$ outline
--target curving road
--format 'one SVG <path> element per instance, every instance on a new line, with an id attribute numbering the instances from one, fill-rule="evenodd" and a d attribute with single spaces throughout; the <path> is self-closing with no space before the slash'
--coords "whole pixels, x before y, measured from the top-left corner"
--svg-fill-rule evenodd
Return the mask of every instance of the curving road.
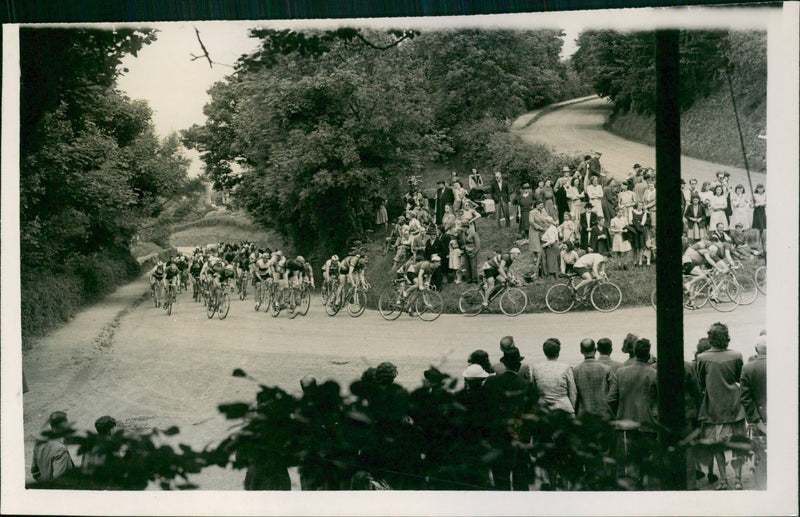
<path id="1" fill-rule="evenodd" d="M 540 346 L 547 337 L 558 337 L 563 345 L 562 360 L 575 364 L 581 361 L 578 344 L 583 337 L 610 337 L 615 344 L 615 358 L 623 359 L 618 350 L 627 331 L 655 339 L 656 315 L 650 307 L 624 309 L 608 314 L 581 312 L 562 315 L 538 314 L 509 318 L 493 314 L 470 318 L 446 314 L 431 324 L 404 316 L 392 323 L 369 311 L 356 320 L 343 313 L 330 319 L 315 296 L 309 316 L 289 320 L 284 313 L 277 318 L 253 310 L 252 300 L 234 300 L 227 320 L 208 320 L 201 305 L 191 301 L 191 294 L 182 293 L 171 317 L 152 306 L 144 276 L 77 315 L 73 320 L 23 352 L 23 367 L 30 390 L 24 397 L 25 474 L 29 475 L 33 445 L 50 411 L 65 410 L 78 429 L 92 429 L 95 418 L 110 413 L 127 429 L 140 430 L 177 425 L 182 431 L 174 440 L 200 448 L 224 437 L 230 426 L 215 409 L 220 402 L 252 400 L 257 387 L 250 382 L 230 376 L 233 368 L 242 368 L 264 383 L 299 394 L 299 379 L 308 374 L 337 381 L 345 388 L 367 367 L 388 360 L 399 366 L 398 382 L 410 389 L 420 385 L 423 371 L 432 364 L 453 376 L 460 376 L 470 352 L 482 347 L 496 361 L 500 356 L 498 344 L 503 335 L 513 335 L 528 363 L 545 360 Z M 616 175 L 623 175 L 634 162 L 653 164 L 652 149 L 620 139 L 601 130 L 601 124 L 609 109 L 604 101 L 594 99 L 544 114 L 531 126 L 517 131 L 525 138 L 553 145 L 564 151 L 598 149 L 603 152 L 602 164 Z M 765 326 L 766 302 L 762 296 L 754 304 L 724 315 L 709 308 L 685 314 L 685 358 L 691 358 L 696 343 L 712 322 L 723 321 L 731 325 L 732 347 L 748 356 L 758 332 Z M 192 480 L 205 489 L 234 490 L 242 487 L 243 473 L 210 468 Z M 709 165 L 705 170 L 712 174 L 719 166 Z"/>
<path id="2" fill-rule="evenodd" d="M 608 132 L 603 127 L 612 110 L 612 104 L 607 100 L 594 96 L 580 102 L 567 101 L 559 108 L 546 113 L 528 127 L 524 127 L 531 118 L 531 114 L 522 115 L 512 126 L 512 130 L 526 141 L 541 143 L 565 153 L 586 153 L 592 149 L 602 152 L 601 164 L 614 178 L 625 178 L 635 163 L 655 167 L 655 148 L 625 139 Z M 693 158 L 682 156 L 681 169 L 683 178 L 698 178 L 701 184 L 705 180 L 714 180 L 716 171 L 723 169 L 731 173 L 731 183 L 747 185 L 747 175 L 744 169 L 726 166 Z M 753 185 L 767 181 L 764 173 L 751 173 Z"/>

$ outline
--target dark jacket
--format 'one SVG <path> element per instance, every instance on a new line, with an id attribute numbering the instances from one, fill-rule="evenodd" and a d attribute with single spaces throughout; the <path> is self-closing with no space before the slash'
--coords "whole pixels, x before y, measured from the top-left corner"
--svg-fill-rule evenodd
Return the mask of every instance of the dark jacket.
<path id="1" fill-rule="evenodd" d="M 453 189 L 446 187 L 443 189 L 437 189 L 436 192 L 435 205 L 436 219 L 435 217 L 436 224 L 440 224 L 444 213 L 444 207 L 448 204 L 452 205 L 455 199 Z"/>
<path id="2" fill-rule="evenodd" d="M 608 397 L 609 404 L 619 420 L 630 420 L 643 424 L 654 426 L 658 419 L 657 402 L 657 373 L 655 369 L 649 366 L 647 362 L 637 360 L 632 364 L 619 368 L 612 380 L 611 386 Z M 647 431 L 655 432 L 655 428 L 651 427 Z"/>
<path id="3" fill-rule="evenodd" d="M 616 361 L 612 359 L 608 355 L 598 354 L 597 361 L 603 364 L 605 364 L 611 367 L 612 371 L 616 372 L 617 369 L 623 366 L 623 363 Z"/>
<path id="4" fill-rule="evenodd" d="M 698 421 L 709 424 L 722 424 L 738 422 L 746 417 L 741 401 L 740 390 L 737 383 L 741 377 L 743 365 L 743 359 L 740 353 L 732 350 L 714 348 L 697 356 L 697 371 L 700 388 L 704 393 L 698 416 Z"/>
<path id="5" fill-rule="evenodd" d="M 510 198 L 510 192 L 508 184 L 508 181 L 504 180 L 502 181 L 502 189 L 495 178 L 491 185 L 491 196 L 495 203 L 502 202 L 508 203 Z"/>
<path id="6" fill-rule="evenodd" d="M 747 420 L 751 423 L 767 422 L 767 379 L 766 375 L 767 363 L 766 356 L 758 356 L 743 366 L 740 384 L 741 384 L 741 401 L 746 413 Z"/>
<path id="7" fill-rule="evenodd" d="M 587 358 L 573 369 L 574 377 L 578 392 L 576 407 L 576 415 L 580 417 L 586 414 L 591 414 L 611 419 L 613 415 L 608 402 L 608 395 L 614 374 L 612 368 L 592 357 Z"/>

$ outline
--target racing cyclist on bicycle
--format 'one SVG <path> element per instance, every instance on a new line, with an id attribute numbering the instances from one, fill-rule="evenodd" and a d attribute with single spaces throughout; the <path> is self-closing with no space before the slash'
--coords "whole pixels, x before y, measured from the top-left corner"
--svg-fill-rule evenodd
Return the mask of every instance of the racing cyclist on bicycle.
<path id="1" fill-rule="evenodd" d="M 330 291 L 331 284 L 338 274 L 339 264 L 339 256 L 334 254 L 325 262 L 322 268 L 323 276 L 323 284 L 324 288 Z"/>
<path id="2" fill-rule="evenodd" d="M 255 262 L 252 269 L 253 275 L 253 285 L 258 291 L 258 285 L 261 284 L 263 290 L 266 281 L 270 278 L 271 269 L 269 262 L 269 256 L 263 252 Z"/>
<path id="3" fill-rule="evenodd" d="M 495 279 L 500 283 L 505 284 L 509 278 L 514 279 L 514 276 L 510 269 L 517 256 L 521 253 L 519 249 L 515 247 L 507 253 L 496 252 L 494 256 L 485 262 L 482 267 L 482 276 L 484 277 L 486 285 L 486 295 L 482 304 L 484 307 L 488 306 L 488 301 L 494 293 L 495 287 Z"/>
<path id="4" fill-rule="evenodd" d="M 336 296 L 337 305 L 342 303 L 342 294 L 347 286 L 349 280 L 350 285 L 356 286 L 360 285 L 365 289 L 369 288 L 364 275 L 365 267 L 368 258 L 357 253 L 347 257 L 339 263 L 339 285 Z"/>
<path id="5" fill-rule="evenodd" d="M 163 283 L 166 293 L 169 293 L 169 287 L 174 287 L 176 295 L 178 291 L 178 285 L 181 273 L 181 271 L 176 261 L 169 259 L 166 264 Z"/>
<path id="6" fill-rule="evenodd" d="M 303 282 L 307 282 L 311 284 L 312 288 L 314 287 L 313 275 L 313 271 L 311 267 L 302 256 L 298 255 L 295 259 L 287 260 L 286 263 L 286 271 L 290 287 L 297 286 L 295 287 L 300 288 Z M 290 292 L 289 309 L 294 310 L 296 304 L 294 297 L 295 293 L 293 289 Z"/>
<path id="7" fill-rule="evenodd" d="M 429 283 L 434 273 L 441 265 L 441 257 L 437 254 L 432 254 L 430 261 L 426 261 L 414 262 L 411 260 L 406 264 L 407 268 L 405 274 L 406 283 L 411 285 L 402 289 L 402 299 L 405 300 L 414 290 L 424 291 Z"/>
<path id="8" fill-rule="evenodd" d="M 683 274 L 692 276 L 684 285 L 687 292 L 691 293 L 694 285 L 707 277 L 706 272 L 703 267 L 707 265 L 722 272 L 728 271 L 724 261 L 718 259 L 716 255 L 718 250 L 717 246 L 713 244 L 709 246 L 705 241 L 701 240 L 687 247 L 682 257 Z"/>
<path id="9" fill-rule="evenodd" d="M 605 271 L 606 257 L 598 253 L 588 253 L 577 259 L 573 267 L 573 272 L 583 279 L 575 287 L 575 291 L 579 294 L 581 288 L 595 280 L 602 278 L 608 279 Z"/>

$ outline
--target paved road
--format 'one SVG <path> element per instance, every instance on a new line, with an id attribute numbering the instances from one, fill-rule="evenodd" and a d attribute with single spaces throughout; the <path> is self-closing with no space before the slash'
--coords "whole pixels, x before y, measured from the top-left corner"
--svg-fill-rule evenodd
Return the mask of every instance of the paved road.
<path id="1" fill-rule="evenodd" d="M 52 409 L 66 410 L 78 429 L 91 429 L 95 418 L 110 413 L 127 427 L 140 430 L 177 425 L 182 429 L 176 440 L 199 448 L 225 436 L 229 425 L 217 413 L 216 404 L 227 401 L 252 400 L 256 386 L 229 374 L 239 366 L 264 383 L 299 393 L 298 380 L 306 374 L 337 380 L 345 387 L 368 366 L 387 360 L 399 366 L 398 382 L 410 389 L 419 386 L 423 370 L 432 364 L 458 377 L 470 352 L 483 347 L 496 360 L 499 356 L 498 341 L 504 335 L 514 335 L 528 363 L 545 360 L 540 346 L 547 337 L 557 336 L 564 345 L 562 360 L 579 363 L 578 342 L 585 337 L 611 337 L 617 348 L 628 331 L 655 338 L 655 312 L 649 307 L 622 310 L 609 314 L 586 312 L 563 315 L 543 314 L 509 318 L 493 314 L 471 318 L 446 314 L 432 324 L 405 317 L 389 323 L 370 310 L 356 320 L 343 313 L 330 319 L 316 297 L 308 316 L 289 320 L 283 313 L 277 318 L 253 310 L 251 301 L 234 300 L 227 320 L 208 320 L 200 304 L 192 302 L 190 293 L 182 293 L 171 317 L 154 307 L 147 296 L 147 281 L 143 277 L 80 314 L 74 321 L 47 337 L 24 354 L 24 367 L 31 390 L 25 396 L 26 462 L 29 466 L 34 439 Z M 726 315 L 707 309 L 687 314 L 685 356 L 690 357 L 697 340 L 714 321 L 725 321 L 736 326 L 731 329 L 733 347 L 748 354 L 753 340 L 764 324 L 765 299 L 761 298 L 752 305 Z M 243 473 L 215 469 L 204 472 L 196 481 L 204 488 L 240 489 Z"/>
<path id="2" fill-rule="evenodd" d="M 523 115 L 511 127 L 526 141 L 542 143 L 567 153 L 585 153 L 591 150 L 599 150 L 602 154 L 601 163 L 615 178 L 624 178 L 631 169 L 634 163 L 639 163 L 645 166 L 655 167 L 655 148 L 630 141 L 610 133 L 602 128 L 612 109 L 612 103 L 597 97 L 590 97 L 585 102 L 575 103 L 568 103 L 557 109 L 546 113 L 534 123 L 527 127 L 522 122 L 531 119 L 530 114 Z M 716 171 L 723 169 L 731 172 L 731 183 L 747 185 L 747 178 L 745 170 L 683 156 L 681 160 L 682 177 L 687 178 L 697 178 L 700 182 L 714 179 Z M 751 173 L 753 185 L 766 182 L 766 175 L 762 173 Z"/>

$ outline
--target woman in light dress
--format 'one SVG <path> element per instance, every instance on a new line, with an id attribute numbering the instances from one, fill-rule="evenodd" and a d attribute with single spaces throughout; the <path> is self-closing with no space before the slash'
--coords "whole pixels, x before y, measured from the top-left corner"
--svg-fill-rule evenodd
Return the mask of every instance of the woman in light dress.
<path id="1" fill-rule="evenodd" d="M 643 200 L 644 210 L 647 215 L 648 222 L 646 242 L 647 264 L 649 265 L 651 258 L 655 256 L 656 244 L 656 188 L 654 175 L 649 175 L 646 179 L 647 186 L 643 194 Z"/>
<path id="2" fill-rule="evenodd" d="M 560 235 L 562 242 L 571 242 L 573 243 L 577 241 L 578 234 L 577 233 L 575 224 L 570 213 L 566 212 L 564 215 L 564 220 L 562 224 L 558 226 L 559 235 Z"/>
<path id="3" fill-rule="evenodd" d="M 621 189 L 618 195 L 618 202 L 619 210 L 624 216 L 628 225 L 632 222 L 632 217 L 633 207 L 636 203 L 636 197 L 634 192 L 630 190 L 628 182 L 621 182 Z"/>
<path id="4" fill-rule="evenodd" d="M 589 183 L 591 184 L 586 187 L 586 193 L 592 206 L 592 211 L 596 213 L 599 219 L 603 217 L 602 204 L 602 199 L 604 195 L 603 188 L 598 184 L 598 180 L 596 176 L 593 176 Z"/>
<path id="5" fill-rule="evenodd" d="M 582 211 L 583 201 L 582 202 L 583 193 L 580 189 L 580 179 L 577 177 L 573 177 L 569 186 L 567 186 L 566 191 L 570 207 L 570 211 L 573 221 L 577 221 Z"/>
<path id="6" fill-rule="evenodd" d="M 714 189 L 714 193 L 710 200 L 710 208 L 711 212 L 710 216 L 710 220 L 708 228 L 713 229 L 717 229 L 718 224 L 723 224 L 723 230 L 728 230 L 728 220 L 725 212 L 727 208 L 727 197 L 723 186 L 717 185 Z"/>
<path id="7" fill-rule="evenodd" d="M 736 228 L 736 224 L 742 224 L 744 230 L 750 229 L 752 218 L 752 209 L 749 196 L 747 195 L 743 185 L 739 184 L 735 186 L 734 191 L 730 197 L 732 213 L 730 224 L 730 228 Z"/>
<path id="8" fill-rule="evenodd" d="M 624 238 L 623 233 L 628 223 L 626 216 L 621 210 L 611 221 L 609 225 L 609 231 L 612 237 L 612 251 L 618 266 L 622 265 L 626 262 L 625 258 L 632 248 L 630 242 Z"/>

